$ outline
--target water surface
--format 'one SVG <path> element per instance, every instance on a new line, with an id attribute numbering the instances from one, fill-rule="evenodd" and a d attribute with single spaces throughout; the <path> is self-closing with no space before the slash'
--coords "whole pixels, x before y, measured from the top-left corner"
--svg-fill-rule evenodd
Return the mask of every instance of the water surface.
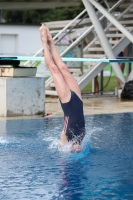
<path id="1" fill-rule="evenodd" d="M 60 135 L 63 125 L 63 118 L 51 118 L 29 119 L 0 121 L 0 199 L 16 200 L 25 199 L 68 200 L 124 200 L 133 200 L 133 119 L 133 113 L 126 113 L 124 114 L 117 114 L 95 115 L 85 117 L 86 123 L 86 136 L 83 142 L 83 152 L 71 154 L 67 148 L 62 152 L 59 148 L 59 141 Z"/>

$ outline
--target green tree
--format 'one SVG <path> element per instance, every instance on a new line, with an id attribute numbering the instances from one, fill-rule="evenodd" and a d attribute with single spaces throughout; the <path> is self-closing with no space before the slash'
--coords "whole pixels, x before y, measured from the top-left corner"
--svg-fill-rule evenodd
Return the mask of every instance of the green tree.
<path id="1" fill-rule="evenodd" d="M 63 20 L 67 20 L 72 19 L 78 15 L 84 8 L 84 6 L 82 3 L 80 6 L 72 7 L 67 7 L 51 9 L 40 10 L 36 10 L 18 11 L 3 11 L 3 16 L 2 16 L 6 21 L 8 23 L 15 23 L 32 24 L 44 22 L 54 21 Z"/>
<path id="2" fill-rule="evenodd" d="M 4 11 L 2 12 L 2 16 L 6 21 L 8 23 L 13 23 L 34 24 L 44 22 L 55 21 L 64 20 L 68 20 L 72 19 L 78 15 L 84 8 L 84 6 L 82 2 L 79 6 L 71 7 L 66 7 L 50 9 L 39 10 L 35 10 L 19 11 Z M 118 0 L 110 0 L 110 2 L 115 2 Z M 105 7 L 106 7 L 106 4 L 104 3 L 101 4 Z M 97 1 L 101 2 L 101 0 L 99 0 Z"/>

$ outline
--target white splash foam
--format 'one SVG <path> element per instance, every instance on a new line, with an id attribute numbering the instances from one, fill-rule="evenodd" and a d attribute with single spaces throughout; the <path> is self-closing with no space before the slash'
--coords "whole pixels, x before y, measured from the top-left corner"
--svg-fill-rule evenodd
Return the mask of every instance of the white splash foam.
<path id="1" fill-rule="evenodd" d="M 49 141 L 47 142 L 57 140 L 57 138 L 53 137 L 50 137 L 42 139 L 45 141 Z"/>
<path id="2" fill-rule="evenodd" d="M 48 148 L 50 149 L 54 149 L 57 148 L 58 150 L 59 146 L 60 140 L 54 137 L 50 137 L 42 139 L 47 142 L 51 142 L 50 143 Z"/>
<path id="3" fill-rule="evenodd" d="M 59 146 L 59 142 L 61 142 L 57 139 L 53 139 L 55 140 L 53 141 L 52 142 L 49 146 L 49 149 L 58 148 Z"/>
<path id="4" fill-rule="evenodd" d="M 71 151 L 72 144 L 71 143 L 67 143 L 69 144 L 64 145 L 62 149 L 59 145 L 59 151 L 63 153 L 70 153 Z"/>
<path id="5" fill-rule="evenodd" d="M 44 138 L 43 140 L 49 143 L 48 148 L 49 149 L 56 149 L 61 153 L 65 154 L 68 153 L 68 154 L 71 153 L 72 142 L 71 144 L 70 142 L 67 144 L 62 148 L 61 149 L 60 143 L 60 139 L 59 139 L 56 137 L 46 137 L 48 138 Z M 87 150 L 90 142 L 90 138 L 94 131 L 95 130 L 86 130 L 86 134 L 83 140 L 82 144 L 82 148 L 83 150 L 87 148 Z"/>
<path id="6" fill-rule="evenodd" d="M 3 137 L 0 137 L 0 144 L 6 144 L 10 142 L 8 141 L 5 139 L 3 139 Z"/>

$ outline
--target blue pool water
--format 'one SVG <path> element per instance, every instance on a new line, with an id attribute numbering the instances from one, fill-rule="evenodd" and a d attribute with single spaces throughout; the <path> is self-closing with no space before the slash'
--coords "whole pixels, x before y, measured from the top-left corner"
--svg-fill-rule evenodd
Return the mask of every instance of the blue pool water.
<path id="1" fill-rule="evenodd" d="M 123 114 L 113 114 L 101 115 L 85 116 L 87 133 L 83 143 L 83 152 L 71 154 L 68 148 L 62 151 L 59 148 L 59 140 L 61 129 L 62 131 L 63 118 L 51 118 L 29 119 L 0 121 L 0 200 L 6 199 L 11 200 L 31 199 L 56 200 L 133 200 L 133 119 L 133 113 L 127 113 Z"/>

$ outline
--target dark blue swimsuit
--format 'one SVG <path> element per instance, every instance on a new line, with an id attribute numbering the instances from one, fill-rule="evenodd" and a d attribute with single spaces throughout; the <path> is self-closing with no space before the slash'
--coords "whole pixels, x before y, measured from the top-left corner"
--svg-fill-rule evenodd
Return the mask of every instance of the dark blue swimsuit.
<path id="1" fill-rule="evenodd" d="M 60 101 L 62 108 L 64 112 L 64 127 L 63 129 L 66 134 L 67 140 L 69 141 L 73 141 L 75 143 L 81 143 L 81 142 L 85 135 L 85 123 L 83 111 L 83 103 L 79 97 L 72 91 L 71 92 L 71 98 L 69 102 L 65 103 L 63 103 Z"/>

